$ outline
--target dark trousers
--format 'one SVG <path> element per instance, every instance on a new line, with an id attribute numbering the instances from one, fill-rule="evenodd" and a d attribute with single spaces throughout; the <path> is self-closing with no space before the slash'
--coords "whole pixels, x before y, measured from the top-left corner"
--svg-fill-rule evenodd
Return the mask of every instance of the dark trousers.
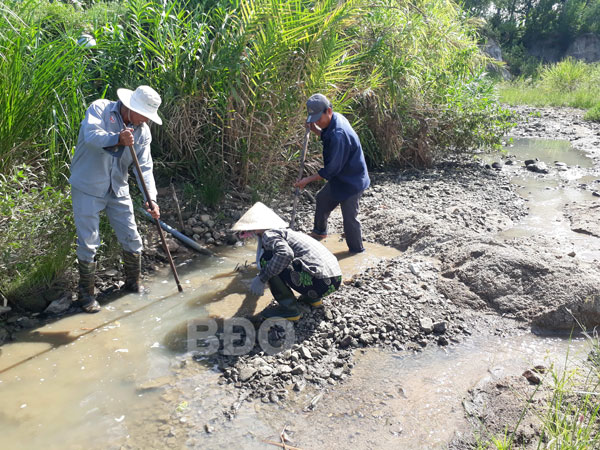
<path id="1" fill-rule="evenodd" d="M 337 276 L 326 278 L 317 278 L 303 270 L 302 265 L 297 261 L 293 261 L 290 265 L 279 274 L 272 277 L 269 281 L 269 287 L 275 299 L 279 302 L 282 298 L 295 297 L 291 289 L 313 300 L 327 296 L 337 290 L 341 286 L 342 276 Z M 266 266 L 273 256 L 272 250 L 265 250 L 262 255 L 260 262 L 262 267 Z"/>
<path id="2" fill-rule="evenodd" d="M 343 218 L 343 225 L 346 242 L 351 252 L 360 252 L 364 251 L 360 222 L 357 217 L 359 212 L 359 200 L 362 194 L 362 191 L 340 202 L 336 200 L 332 197 L 330 184 L 326 183 L 324 187 L 317 193 L 316 200 L 316 207 L 313 232 L 320 235 L 327 235 L 327 223 L 331 212 L 340 204 Z"/>

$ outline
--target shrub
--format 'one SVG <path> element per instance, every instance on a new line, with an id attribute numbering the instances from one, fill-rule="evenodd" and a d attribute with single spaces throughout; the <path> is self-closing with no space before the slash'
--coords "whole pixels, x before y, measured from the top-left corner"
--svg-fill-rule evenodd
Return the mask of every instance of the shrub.
<path id="1" fill-rule="evenodd" d="M 598 103 L 598 104 L 587 111 L 584 117 L 585 121 L 586 120 L 597 122 L 600 122 L 600 103 Z"/>
<path id="2" fill-rule="evenodd" d="M 34 293 L 46 290 L 73 260 L 74 226 L 72 222 L 71 204 L 68 194 L 51 186 L 44 181 L 44 174 L 40 167 L 35 168 L 23 165 L 14 169 L 10 175 L 0 175 L 0 226 L 3 230 L 0 234 L 0 289 L 12 304 L 18 307 L 23 305 L 28 309 L 39 309 L 46 305 L 43 301 L 32 304 L 28 300 L 36 301 Z"/>

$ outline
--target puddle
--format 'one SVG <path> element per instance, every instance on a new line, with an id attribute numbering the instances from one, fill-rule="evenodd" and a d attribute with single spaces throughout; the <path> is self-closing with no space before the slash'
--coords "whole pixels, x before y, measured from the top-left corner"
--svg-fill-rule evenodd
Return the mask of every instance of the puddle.
<path id="1" fill-rule="evenodd" d="M 592 168 L 594 165 L 593 160 L 588 157 L 585 152 L 574 148 L 569 141 L 563 140 L 540 139 L 524 138 L 513 138 L 511 143 L 506 148 L 507 155 L 514 155 L 521 161 L 531 159 L 535 160 L 536 158 L 550 166 L 554 166 L 557 161 L 565 164 L 570 167 Z"/>
<path id="2" fill-rule="evenodd" d="M 580 258 L 587 261 L 600 260 L 600 241 L 595 237 L 573 231 L 571 222 L 565 213 L 565 206 L 576 204 L 597 204 L 599 200 L 590 191 L 577 188 L 577 184 L 593 184 L 598 177 L 589 173 L 594 166 L 593 161 L 581 151 L 573 148 L 568 141 L 560 141 L 522 138 L 513 140 L 512 146 L 507 148 L 508 154 L 516 156 L 517 160 L 538 159 L 546 163 L 549 168 L 555 168 L 555 162 L 561 162 L 568 165 L 554 175 L 540 175 L 529 173 L 516 175 L 511 180 L 518 194 L 528 201 L 529 214 L 512 227 L 498 233 L 499 238 L 532 237 L 537 236 L 554 237 L 565 246 L 566 253 L 574 252 Z M 523 170 L 518 168 L 522 163 L 513 166 L 505 165 L 503 170 Z M 498 155 L 486 155 L 486 161 L 498 160 Z M 576 183 L 564 183 L 564 181 L 575 181 Z"/>
<path id="3" fill-rule="evenodd" d="M 78 314 L 18 335 L 18 342 L 4 345 L 0 351 L 0 396 L 3 402 L 0 417 L 0 448 L 62 448 L 69 446 L 89 448 L 88 442 L 102 443 L 140 432 L 139 418 L 146 418 L 150 409 L 155 417 L 178 406 L 162 402 L 159 391 L 142 389 L 145 385 L 172 373 L 172 365 L 177 363 L 177 353 L 185 351 L 185 325 L 189 319 L 217 315 L 225 318 L 244 311 L 256 311 L 271 301 L 266 295 L 258 301 L 245 294 L 257 269 L 241 273 L 234 272 L 236 266 L 255 260 L 255 244 L 224 249 L 220 255 L 177 267 L 185 292 L 178 293 L 171 274 L 166 270 L 160 276 L 146 284 L 151 293 L 147 295 L 127 295 L 105 305 L 100 313 L 92 315 Z M 333 235 L 324 242 L 339 258 L 344 276 L 348 277 L 379 259 L 399 256 L 399 251 L 368 243 L 366 253 L 351 256 L 345 252 L 345 242 Z M 211 370 L 204 369 L 208 390 Z"/>

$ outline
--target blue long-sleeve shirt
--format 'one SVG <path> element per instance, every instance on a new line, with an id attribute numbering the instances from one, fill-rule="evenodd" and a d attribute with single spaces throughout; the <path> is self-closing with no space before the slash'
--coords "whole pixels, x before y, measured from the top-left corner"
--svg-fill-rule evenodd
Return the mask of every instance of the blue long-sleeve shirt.
<path id="1" fill-rule="evenodd" d="M 334 112 L 330 124 L 321 132 L 321 138 L 323 145 L 323 153 L 324 167 L 318 171 L 319 175 L 329 182 L 334 199 L 341 202 L 369 187 L 370 181 L 364 156 L 359 138 L 346 118 L 341 114 Z"/>
<path id="2" fill-rule="evenodd" d="M 120 114 L 120 102 L 101 99 L 93 102 L 88 109 L 81 124 L 77 146 L 71 164 L 71 176 L 69 181 L 72 186 L 85 193 L 97 197 L 103 197 L 111 189 L 117 197 L 129 196 L 128 169 L 134 161 L 128 148 L 113 152 L 107 151 L 118 144 L 119 134 L 124 127 L 123 120 Z M 156 200 L 157 192 L 153 175 L 153 163 L 150 150 L 151 134 L 148 124 L 144 123 L 134 128 L 134 149 L 139 162 L 143 177 L 151 199 Z M 145 196 L 136 171 L 134 171 L 143 196 Z"/>

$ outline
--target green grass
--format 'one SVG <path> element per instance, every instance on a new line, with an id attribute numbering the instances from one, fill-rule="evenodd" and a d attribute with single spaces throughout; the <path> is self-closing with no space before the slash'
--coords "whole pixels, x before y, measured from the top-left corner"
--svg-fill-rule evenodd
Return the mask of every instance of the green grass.
<path id="1" fill-rule="evenodd" d="M 27 296 L 48 288 L 52 283 L 73 261 L 74 227 L 72 219 L 70 199 L 67 192 L 55 189 L 44 181 L 45 175 L 41 167 L 20 166 L 15 168 L 10 176 L 0 175 L 0 246 L 0 290 L 14 306 L 24 305 L 31 307 L 27 301 Z"/>
<path id="2" fill-rule="evenodd" d="M 542 378 L 542 392 L 549 392 L 542 407 L 536 407 L 533 411 L 539 418 L 542 424 L 537 444 L 534 448 L 550 450 L 588 450 L 600 448 L 600 356 L 598 336 L 588 336 L 589 350 L 587 359 L 580 361 L 568 352 L 562 367 L 552 364 L 550 369 Z M 478 443 L 478 449 L 512 450 L 520 448 L 515 442 L 515 434 L 520 422 L 515 425 L 509 423 L 503 435 L 489 437 L 488 439 Z M 523 399 L 524 409 L 521 418 L 532 407 L 528 406 L 533 403 L 533 393 L 530 399 Z"/>
<path id="3" fill-rule="evenodd" d="M 585 120 L 593 121 L 596 122 L 600 122 L 600 103 L 598 103 L 587 111 L 584 117 Z"/>
<path id="4" fill-rule="evenodd" d="M 516 105 L 525 104 L 535 106 L 565 106 L 584 109 L 597 108 L 600 103 L 600 64 L 587 64 L 576 60 L 568 59 L 561 62 L 538 69 L 539 75 L 535 80 L 529 79 L 519 79 L 513 82 L 505 83 L 500 83 L 498 88 L 500 100 L 510 105 Z M 591 121 L 598 115 L 591 112 L 589 117 Z"/>

